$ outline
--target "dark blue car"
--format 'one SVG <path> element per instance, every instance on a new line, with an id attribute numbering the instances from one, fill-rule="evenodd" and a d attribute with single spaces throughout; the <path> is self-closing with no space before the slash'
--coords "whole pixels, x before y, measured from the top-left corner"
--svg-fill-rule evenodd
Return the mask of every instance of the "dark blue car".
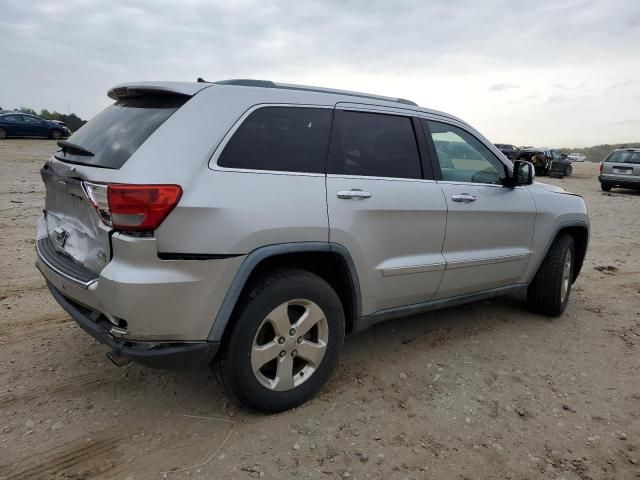
<path id="1" fill-rule="evenodd" d="M 11 137 L 40 137 L 58 139 L 69 136 L 70 132 L 67 127 L 54 122 L 31 115 L 17 112 L 3 113 L 0 114 L 0 139 Z"/>

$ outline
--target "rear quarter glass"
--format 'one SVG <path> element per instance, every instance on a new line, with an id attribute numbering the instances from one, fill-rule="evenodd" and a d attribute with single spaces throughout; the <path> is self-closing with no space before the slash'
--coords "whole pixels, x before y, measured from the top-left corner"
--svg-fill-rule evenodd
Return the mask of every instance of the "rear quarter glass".
<path id="1" fill-rule="evenodd" d="M 69 138 L 68 142 L 79 146 L 93 154 L 92 156 L 86 155 L 78 155 L 71 152 L 58 151 L 54 156 L 59 160 L 70 163 L 113 169 L 120 169 L 131 156 L 149 137 L 157 128 L 161 125 L 191 97 L 186 95 L 168 94 L 157 94 L 128 98 L 119 100 L 98 114 Z"/>

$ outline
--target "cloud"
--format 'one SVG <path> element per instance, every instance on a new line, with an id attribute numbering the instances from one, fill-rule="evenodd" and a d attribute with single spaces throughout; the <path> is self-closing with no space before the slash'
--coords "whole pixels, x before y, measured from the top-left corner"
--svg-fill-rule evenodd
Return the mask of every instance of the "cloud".
<path id="1" fill-rule="evenodd" d="M 553 128 L 524 126 L 521 112 L 538 110 L 553 93 L 553 84 L 587 84 L 571 90 L 576 99 L 590 91 L 608 96 L 607 87 L 625 78 L 640 78 L 637 46 L 640 42 L 640 1 L 617 0 L 615 9 L 605 2 L 586 0 L 487 0 L 479 3 L 468 0 L 399 1 L 363 0 L 313 2 L 244 0 L 127 0 L 40 0 L 36 2 L 2 0 L 0 82 L 0 105 L 6 108 L 25 106 L 63 111 L 69 109 L 89 118 L 109 103 L 105 92 L 116 83 L 140 80 L 181 80 L 239 78 L 259 78 L 364 91 L 409 98 L 425 106 L 445 110 L 466 119 L 490 136 L 510 137 L 514 143 L 553 143 L 553 138 L 575 144 L 624 134 L 628 139 L 632 132 L 593 126 L 592 130 L 572 124 L 554 124 Z M 627 100 L 562 102 L 563 114 L 588 118 L 604 114 L 614 119 L 618 108 L 640 109 L 640 103 L 630 91 Z M 523 102 L 496 106 L 497 95 L 487 95 L 487 91 L 495 93 L 517 91 Z"/>
<path id="2" fill-rule="evenodd" d="M 507 91 L 513 89 L 519 88 L 519 85 L 508 83 L 497 83 L 490 85 L 488 89 L 491 92 L 500 92 Z"/>

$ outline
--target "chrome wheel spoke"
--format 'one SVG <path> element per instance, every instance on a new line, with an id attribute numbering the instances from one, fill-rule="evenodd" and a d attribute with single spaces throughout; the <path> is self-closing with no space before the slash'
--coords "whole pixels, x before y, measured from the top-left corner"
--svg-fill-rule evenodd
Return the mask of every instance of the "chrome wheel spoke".
<path id="1" fill-rule="evenodd" d="M 289 319 L 288 311 L 289 307 L 289 303 L 285 302 L 276 308 L 268 315 L 267 319 L 271 324 L 277 336 L 282 337 L 288 335 L 291 327 L 291 323 Z"/>
<path id="2" fill-rule="evenodd" d="M 280 357 L 278 361 L 274 387 L 275 390 L 289 390 L 294 388 L 293 369 L 293 357 L 290 355 L 285 355 L 284 357 Z"/>
<path id="3" fill-rule="evenodd" d="M 259 346 L 254 344 L 251 356 L 251 362 L 254 372 L 258 371 L 265 365 L 276 358 L 282 350 L 281 344 L 280 346 L 275 339 L 267 344 Z"/>
<path id="4" fill-rule="evenodd" d="M 326 321 L 324 313 L 315 303 L 311 303 L 311 304 L 307 306 L 305 311 L 302 315 L 296 322 L 294 325 L 297 335 L 302 336 L 306 335 L 317 323 L 325 319 Z"/>
<path id="5" fill-rule="evenodd" d="M 297 346 L 297 355 L 302 359 L 308 362 L 312 367 L 317 368 L 323 358 L 327 347 L 326 343 L 322 342 L 323 341 L 317 343 L 304 340 Z"/>

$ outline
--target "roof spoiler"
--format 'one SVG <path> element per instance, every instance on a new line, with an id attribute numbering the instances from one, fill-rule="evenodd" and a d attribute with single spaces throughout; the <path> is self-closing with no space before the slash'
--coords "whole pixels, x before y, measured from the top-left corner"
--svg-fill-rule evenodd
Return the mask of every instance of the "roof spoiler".
<path id="1" fill-rule="evenodd" d="M 110 89 L 107 94 L 111 98 L 117 101 L 126 98 L 138 97 L 149 94 L 162 95 L 178 95 L 193 96 L 201 90 L 210 86 L 206 83 L 167 82 L 137 82 L 117 85 Z"/>

